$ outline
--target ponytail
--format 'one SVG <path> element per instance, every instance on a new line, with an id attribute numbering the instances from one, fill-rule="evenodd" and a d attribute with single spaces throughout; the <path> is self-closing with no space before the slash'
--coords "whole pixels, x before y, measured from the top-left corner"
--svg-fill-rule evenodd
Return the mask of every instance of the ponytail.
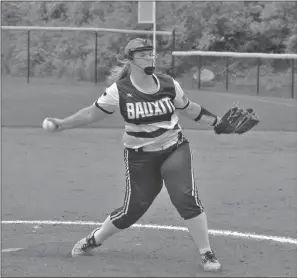
<path id="1" fill-rule="evenodd" d="M 124 66 L 116 66 L 111 70 L 111 74 L 110 75 L 107 79 L 108 84 L 110 85 L 116 82 L 129 76 L 131 72 L 131 68 L 129 63 L 125 63 Z"/>

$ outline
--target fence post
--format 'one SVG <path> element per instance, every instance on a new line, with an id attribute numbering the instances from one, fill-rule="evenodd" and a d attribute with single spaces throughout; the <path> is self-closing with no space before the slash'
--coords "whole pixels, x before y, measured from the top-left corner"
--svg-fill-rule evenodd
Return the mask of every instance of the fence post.
<path id="1" fill-rule="evenodd" d="M 292 64 L 291 62 L 292 66 L 291 72 L 292 74 L 292 82 L 291 87 L 292 85 L 291 90 L 291 97 L 294 98 L 294 84 L 295 86 L 294 81 L 295 69 L 295 65 L 294 61 L 295 62 L 293 58 L 292 60 Z"/>
<path id="2" fill-rule="evenodd" d="M 197 77 L 198 81 L 198 89 L 202 88 L 201 87 L 201 57 L 199 54 L 198 59 L 198 73 Z"/>
<path id="3" fill-rule="evenodd" d="M 260 72 L 260 58 L 258 58 L 257 61 L 257 96 L 259 96 L 259 86 Z"/>
<path id="4" fill-rule="evenodd" d="M 228 91 L 228 84 L 229 70 L 229 60 L 227 56 L 226 59 L 226 91 Z"/>
<path id="5" fill-rule="evenodd" d="M 175 78 L 175 57 L 176 56 L 172 55 L 171 66 L 171 73 L 173 78 Z M 172 52 L 175 51 L 175 29 L 173 29 L 172 32 Z"/>
<path id="6" fill-rule="evenodd" d="M 98 57 L 97 59 L 98 53 L 98 34 L 99 33 L 95 32 L 95 67 L 94 71 L 95 77 L 95 84 L 97 84 L 97 71 Z"/>
<path id="7" fill-rule="evenodd" d="M 28 34 L 27 41 L 27 82 L 29 85 L 30 73 L 30 31 L 28 31 L 27 34 Z"/>

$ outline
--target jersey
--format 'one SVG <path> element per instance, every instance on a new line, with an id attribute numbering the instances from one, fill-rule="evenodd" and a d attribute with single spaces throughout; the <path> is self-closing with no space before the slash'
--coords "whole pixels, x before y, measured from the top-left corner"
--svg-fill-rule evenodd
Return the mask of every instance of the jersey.
<path id="1" fill-rule="evenodd" d="M 125 122 L 125 132 L 123 136 L 123 143 L 126 148 L 138 148 L 146 146 L 160 147 L 166 143 L 177 141 L 177 135 L 181 130 L 176 112 L 176 108 L 182 108 L 184 93 L 178 82 L 169 76 L 161 74 L 152 74 L 157 86 L 157 91 L 150 93 L 143 92 L 133 81 L 131 76 L 114 83 L 109 87 L 105 91 L 94 104 L 107 113 L 112 114 L 118 107 Z"/>

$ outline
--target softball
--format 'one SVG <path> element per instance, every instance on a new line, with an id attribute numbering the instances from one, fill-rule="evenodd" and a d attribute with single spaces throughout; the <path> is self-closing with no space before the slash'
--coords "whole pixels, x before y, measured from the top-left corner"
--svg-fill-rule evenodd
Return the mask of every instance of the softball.
<path id="1" fill-rule="evenodd" d="M 51 121 L 47 119 L 49 118 L 45 118 L 42 124 L 43 129 L 47 130 L 48 131 L 52 131 L 56 129 L 56 125 Z"/>

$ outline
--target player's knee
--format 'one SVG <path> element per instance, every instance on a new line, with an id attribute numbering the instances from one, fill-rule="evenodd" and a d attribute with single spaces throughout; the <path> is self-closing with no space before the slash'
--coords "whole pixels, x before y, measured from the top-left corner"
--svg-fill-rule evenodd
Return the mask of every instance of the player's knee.
<path id="1" fill-rule="evenodd" d="M 176 206 L 176 208 L 179 214 L 184 220 L 188 220 L 198 216 L 199 215 L 204 211 L 203 207 L 198 205 L 185 205 L 183 206 Z"/>
<path id="2" fill-rule="evenodd" d="M 145 201 L 140 201 L 136 203 L 130 207 L 129 211 L 131 215 L 137 215 L 135 216 L 141 215 L 141 216 L 148 210 L 152 203 L 153 202 Z"/>
<path id="3" fill-rule="evenodd" d="M 125 214 L 122 218 L 117 219 L 113 221 L 113 225 L 114 224 L 116 228 L 123 230 L 128 228 L 134 224 L 137 220 L 135 222 L 131 217 L 127 217 Z"/>
<path id="4" fill-rule="evenodd" d="M 121 215 L 117 217 L 113 220 L 113 224 L 119 229 L 126 229 L 128 228 L 137 222 L 144 214 L 147 211 L 151 204 L 146 202 L 139 202 L 139 203 L 131 205 L 126 213 L 122 213 Z"/>
<path id="5" fill-rule="evenodd" d="M 205 211 L 204 210 L 203 208 L 196 208 L 198 209 L 194 209 L 190 211 L 187 211 L 180 213 L 180 215 L 184 220 L 188 220 L 194 218 L 198 216 Z"/>
<path id="6" fill-rule="evenodd" d="M 185 220 L 187 220 L 195 217 L 199 215 L 203 212 L 204 212 L 204 209 L 200 200 L 197 196 L 190 196 L 185 194 L 184 196 L 179 198 L 176 200 L 172 200 L 172 202 L 181 217 Z"/>

